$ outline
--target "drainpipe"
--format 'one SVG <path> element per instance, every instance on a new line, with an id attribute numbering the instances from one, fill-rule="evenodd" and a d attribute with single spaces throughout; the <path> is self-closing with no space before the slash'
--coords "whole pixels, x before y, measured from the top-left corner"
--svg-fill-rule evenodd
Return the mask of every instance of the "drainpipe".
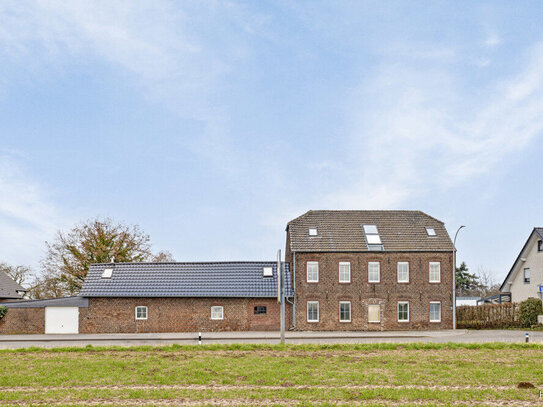
<path id="1" fill-rule="evenodd" d="M 293 273 L 292 283 L 294 298 L 293 296 L 292 311 L 292 325 L 293 325 L 292 329 L 296 329 L 296 297 L 297 299 L 296 290 L 296 253 L 297 252 L 293 251 L 293 265 L 292 263 Z"/>

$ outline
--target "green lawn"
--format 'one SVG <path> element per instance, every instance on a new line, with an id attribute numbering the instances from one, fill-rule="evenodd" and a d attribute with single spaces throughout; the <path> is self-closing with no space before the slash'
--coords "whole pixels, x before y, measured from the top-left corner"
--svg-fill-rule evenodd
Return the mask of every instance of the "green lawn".
<path id="1" fill-rule="evenodd" d="M 35 405 L 106 405 L 110 404 L 139 405 L 177 404 L 200 405 L 354 405 L 532 405 L 540 402 L 539 389 L 543 390 L 543 345 L 505 344 L 382 344 L 378 345 L 322 345 L 280 346 L 236 345 L 191 347 L 185 346 L 123 348 L 93 348 L 5 350 L 0 352 L 0 404 Z M 536 388 L 518 388 L 520 382 L 532 383 Z"/>

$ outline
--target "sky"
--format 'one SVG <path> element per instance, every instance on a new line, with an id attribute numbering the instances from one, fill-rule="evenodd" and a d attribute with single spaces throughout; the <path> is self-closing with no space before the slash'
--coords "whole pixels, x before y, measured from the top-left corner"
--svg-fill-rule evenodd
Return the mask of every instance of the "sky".
<path id="1" fill-rule="evenodd" d="M 472 271 L 489 271 L 497 282 L 503 279 L 534 226 L 542 226 L 541 158 L 543 151 L 543 7 L 540 2 L 291 1 L 36 1 L 0 1 L 0 261 L 29 265 L 37 271 L 48 241 L 53 241 L 56 232 L 98 216 L 140 226 L 151 238 L 154 251 L 169 250 L 178 261 L 275 259 L 276 249 L 285 249 L 285 223 L 311 209 L 419 209 L 445 222 L 452 238 L 459 225 L 465 225 L 457 240 L 458 261 L 466 261 Z"/>

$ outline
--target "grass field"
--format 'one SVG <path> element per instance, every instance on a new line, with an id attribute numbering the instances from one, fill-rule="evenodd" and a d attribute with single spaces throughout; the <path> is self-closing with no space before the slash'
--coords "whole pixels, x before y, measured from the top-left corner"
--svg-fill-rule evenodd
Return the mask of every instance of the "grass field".
<path id="1" fill-rule="evenodd" d="M 369 344 L 365 345 L 304 345 L 294 346 L 229 345 L 116 348 L 85 348 L 6 350 L 0 351 L 0 404 L 31 405 L 180 405 L 388 405 L 502 405 L 506 406 L 543 404 L 539 397 L 539 389 L 543 390 L 543 346 L 534 344 Z"/>

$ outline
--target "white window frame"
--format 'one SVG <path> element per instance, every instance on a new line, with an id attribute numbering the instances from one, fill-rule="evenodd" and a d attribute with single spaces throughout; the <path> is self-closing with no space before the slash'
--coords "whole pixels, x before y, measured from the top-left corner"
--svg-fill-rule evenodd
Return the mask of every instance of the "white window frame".
<path id="1" fill-rule="evenodd" d="M 320 318 L 319 302 L 317 301 L 308 301 L 306 307 L 306 311 L 307 322 L 310 323 L 318 323 Z M 310 305 L 316 305 L 317 313 L 317 319 L 310 320 L 309 317 L 309 311 Z"/>
<path id="2" fill-rule="evenodd" d="M 439 262 L 429 262 L 429 282 L 432 283 L 440 283 L 441 281 L 441 263 Z M 432 279 L 432 266 L 436 266 L 437 264 L 438 270 L 438 279 Z"/>
<path id="3" fill-rule="evenodd" d="M 441 303 L 440 301 L 432 301 L 430 302 L 429 315 L 429 322 L 434 323 L 440 323 L 441 321 L 441 314 L 442 310 Z M 431 308 L 432 304 L 438 304 L 439 306 L 439 319 L 432 319 L 432 315 Z"/>
<path id="4" fill-rule="evenodd" d="M 368 307 L 368 323 L 380 323 L 381 321 L 381 313 L 380 315 L 381 308 L 380 304 L 369 304 Z M 378 311 L 377 314 L 378 316 L 378 320 L 370 320 L 370 308 L 374 308 L 376 307 Z"/>
<path id="5" fill-rule="evenodd" d="M 315 261 L 308 261 L 306 267 L 306 281 L 309 283 L 318 283 L 319 281 L 319 263 Z M 310 266 L 316 266 L 316 279 L 311 279 L 310 281 L 310 277 L 309 270 Z"/>
<path id="6" fill-rule="evenodd" d="M 148 307 L 146 306 L 136 306 L 135 309 L 135 319 L 138 320 L 147 320 L 148 318 Z M 145 316 L 143 317 L 138 317 L 138 309 L 144 309 L 145 311 Z"/>
<path id="7" fill-rule="evenodd" d="M 351 302 L 349 301 L 340 301 L 339 304 L 339 322 L 342 323 L 347 323 L 351 322 L 351 315 L 352 311 Z M 341 317 L 341 306 L 348 304 L 349 310 L 349 319 L 342 320 Z"/>
<path id="8" fill-rule="evenodd" d="M 211 314 L 210 316 L 211 320 L 223 320 L 224 318 L 224 307 L 222 306 L 211 306 Z M 219 316 L 213 314 L 216 314 L 219 309 L 220 311 L 220 318 Z"/>
<path id="9" fill-rule="evenodd" d="M 371 283 L 380 283 L 380 262 L 368 262 L 368 282 Z M 371 277 L 371 266 L 373 265 L 377 265 L 377 280 L 372 280 Z"/>
<path id="10" fill-rule="evenodd" d="M 410 273 L 409 266 L 409 262 L 397 262 L 397 282 L 400 283 L 409 283 L 410 279 Z M 404 266 L 406 265 L 407 267 L 407 278 L 405 279 L 400 279 L 400 266 Z"/>
<path id="11" fill-rule="evenodd" d="M 410 308 L 409 301 L 398 301 L 397 308 L 397 319 L 399 323 L 409 322 L 410 316 Z M 402 304 L 407 304 L 407 318 L 406 320 L 400 319 L 400 305 L 404 305 Z"/>
<path id="12" fill-rule="evenodd" d="M 351 263 L 349 262 L 339 262 L 339 274 L 338 279 L 339 277 L 339 283 L 350 283 L 351 281 Z M 342 271 L 341 273 L 342 266 L 347 266 L 348 268 L 348 279 L 346 280 L 342 280 Z"/>

